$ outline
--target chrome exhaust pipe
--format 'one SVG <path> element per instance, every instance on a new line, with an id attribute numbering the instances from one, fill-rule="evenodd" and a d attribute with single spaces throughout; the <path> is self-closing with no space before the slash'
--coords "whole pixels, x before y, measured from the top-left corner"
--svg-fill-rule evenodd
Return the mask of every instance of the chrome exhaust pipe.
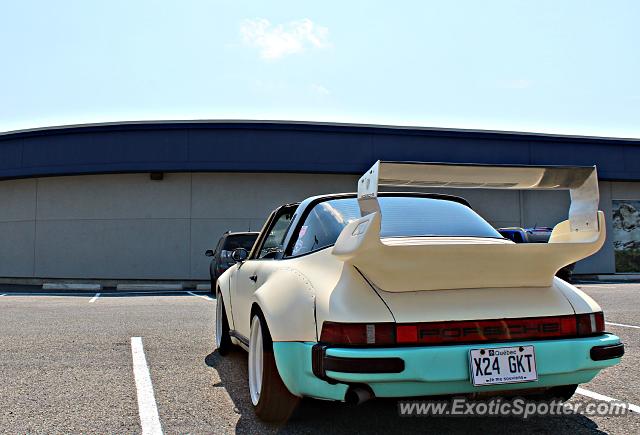
<path id="1" fill-rule="evenodd" d="M 350 386 L 345 394 L 345 402 L 349 404 L 359 405 L 375 397 L 372 391 L 369 387 L 356 385 L 357 386 Z"/>

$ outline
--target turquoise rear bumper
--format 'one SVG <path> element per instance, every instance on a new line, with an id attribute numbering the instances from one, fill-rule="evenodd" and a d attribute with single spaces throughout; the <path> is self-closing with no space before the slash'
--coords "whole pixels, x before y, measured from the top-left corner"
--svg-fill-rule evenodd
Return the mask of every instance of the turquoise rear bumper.
<path id="1" fill-rule="evenodd" d="M 406 366 L 401 373 L 344 373 L 327 371 L 326 375 L 338 383 L 332 384 L 321 379 L 312 372 L 312 347 L 317 343 L 307 342 L 275 342 L 273 347 L 278 370 L 286 386 L 295 395 L 342 401 L 349 383 L 368 384 L 377 397 L 405 397 L 472 393 L 477 392 L 525 389 L 585 383 L 590 381 L 601 369 L 617 364 L 620 358 L 594 362 L 590 356 L 591 347 L 618 344 L 621 340 L 612 333 L 597 337 L 539 341 L 419 347 L 371 348 L 328 348 L 325 355 L 346 358 L 381 358 L 400 357 Z M 539 381 L 525 383 L 475 387 L 470 382 L 468 355 L 470 349 L 518 346 L 521 345 L 534 345 Z"/>

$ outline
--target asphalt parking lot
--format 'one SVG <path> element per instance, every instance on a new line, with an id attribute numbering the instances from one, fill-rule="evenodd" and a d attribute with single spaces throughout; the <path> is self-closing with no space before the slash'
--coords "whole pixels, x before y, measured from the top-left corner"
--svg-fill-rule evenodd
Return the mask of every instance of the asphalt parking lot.
<path id="1" fill-rule="evenodd" d="M 201 294 L 187 293 L 116 293 L 61 295 L 11 291 L 0 286 L 0 432 L 10 433 L 142 433 L 140 421 L 156 411 L 163 433 L 409 433 L 413 432 L 464 433 L 640 433 L 640 414 L 600 417 L 579 415 L 522 419 L 501 417 L 398 417 L 396 402 L 391 400 L 372 401 L 356 407 L 335 403 L 306 400 L 288 423 L 282 426 L 267 425 L 255 419 L 248 395 L 246 355 L 240 351 L 223 358 L 214 351 L 215 300 Z M 621 364 L 603 372 L 592 382 L 581 386 L 586 393 L 592 392 L 640 406 L 640 284 L 595 284 L 580 286 L 604 307 L 608 330 L 621 336 L 626 345 L 626 353 Z M 138 402 L 140 388 L 152 402 Z M 583 395 L 576 395 L 572 401 L 594 401 Z M 138 354 L 131 349 L 141 342 Z"/>

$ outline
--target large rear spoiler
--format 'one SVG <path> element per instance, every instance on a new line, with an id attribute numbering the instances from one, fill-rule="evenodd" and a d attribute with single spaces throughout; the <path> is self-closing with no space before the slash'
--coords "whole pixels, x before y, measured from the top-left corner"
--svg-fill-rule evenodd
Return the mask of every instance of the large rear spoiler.
<path id="1" fill-rule="evenodd" d="M 491 287 L 539 287 L 551 285 L 555 273 L 561 268 L 597 252 L 605 241 L 604 214 L 598 210 L 599 197 L 596 167 L 522 166 L 504 166 L 407 162 L 377 162 L 360 178 L 358 185 L 358 201 L 363 217 L 348 224 L 341 233 L 332 251 L 340 259 L 355 266 L 383 290 L 394 291 Z M 402 241 L 383 242 L 380 238 L 381 213 L 378 198 L 378 186 L 542 190 L 569 190 L 571 199 L 568 220 L 557 224 L 547 244 L 481 243 L 476 239 L 425 237 L 412 237 Z"/>
<path id="2" fill-rule="evenodd" d="M 363 216 L 375 211 L 379 211 L 377 200 L 379 186 L 433 187 L 446 188 L 518 189 L 523 190 L 553 190 L 562 189 L 570 191 L 571 203 L 569 214 L 571 231 L 594 231 L 598 224 L 598 215 L 599 194 L 596 167 L 522 166 L 429 163 L 413 162 L 387 162 L 378 161 L 358 181 L 358 199 Z"/>

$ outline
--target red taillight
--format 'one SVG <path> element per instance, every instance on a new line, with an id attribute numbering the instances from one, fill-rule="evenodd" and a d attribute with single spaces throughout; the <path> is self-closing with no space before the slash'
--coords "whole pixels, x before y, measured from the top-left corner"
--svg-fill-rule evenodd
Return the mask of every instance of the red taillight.
<path id="1" fill-rule="evenodd" d="M 422 344 L 429 345 L 460 343 L 476 343 L 572 337 L 595 335 L 604 332 L 604 317 L 602 312 L 584 314 L 559 316 L 524 318 L 499 319 L 468 321 L 429 322 L 405 324 L 383 323 L 340 323 L 327 321 L 323 324 L 320 341 L 327 344 L 354 345 Z"/>
<path id="2" fill-rule="evenodd" d="M 418 329 L 416 325 L 397 325 L 396 330 L 396 335 L 397 343 L 401 344 L 408 343 L 417 343 Z"/>
<path id="3" fill-rule="evenodd" d="M 594 313 L 580 314 L 576 315 L 577 331 L 577 336 L 587 336 L 597 334 L 604 332 L 604 317 L 603 312 L 598 312 Z"/>
<path id="4" fill-rule="evenodd" d="M 340 323 L 325 321 L 323 324 L 320 341 L 324 343 L 354 345 L 386 345 L 395 343 L 394 330 L 394 323 Z"/>

